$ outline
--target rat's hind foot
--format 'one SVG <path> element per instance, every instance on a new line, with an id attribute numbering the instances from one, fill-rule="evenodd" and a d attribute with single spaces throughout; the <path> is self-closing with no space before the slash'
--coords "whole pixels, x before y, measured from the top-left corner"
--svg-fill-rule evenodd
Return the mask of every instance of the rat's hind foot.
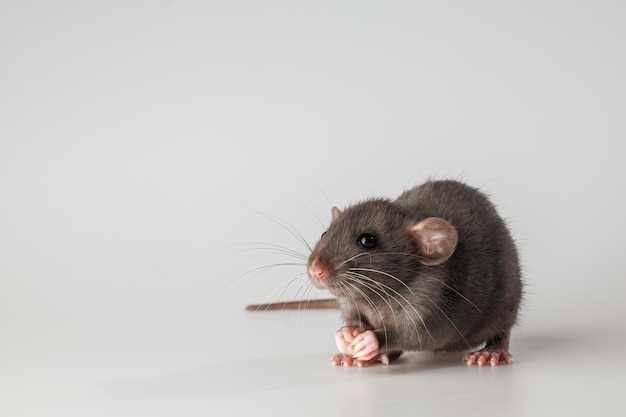
<path id="1" fill-rule="evenodd" d="M 403 352 L 393 352 L 386 353 L 384 354 L 380 354 L 369 360 L 358 359 L 350 355 L 346 354 L 337 354 L 331 358 L 331 364 L 334 366 L 341 366 L 350 367 L 354 366 L 361 367 L 369 366 L 378 363 L 385 365 L 389 365 L 390 362 L 398 358 Z"/>
<path id="2" fill-rule="evenodd" d="M 509 331 L 496 335 L 486 342 L 485 347 L 481 350 L 469 353 L 462 359 L 469 366 L 475 365 L 482 366 L 489 364 L 493 367 L 499 365 L 500 363 L 511 364 L 513 363 L 513 356 L 508 352 L 509 340 Z"/>
<path id="3" fill-rule="evenodd" d="M 482 366 L 489 364 L 492 366 L 496 366 L 502 363 L 509 364 L 509 365 L 513 363 L 513 357 L 506 348 L 486 348 L 484 349 L 466 354 L 463 360 L 469 366 L 475 365 Z"/>

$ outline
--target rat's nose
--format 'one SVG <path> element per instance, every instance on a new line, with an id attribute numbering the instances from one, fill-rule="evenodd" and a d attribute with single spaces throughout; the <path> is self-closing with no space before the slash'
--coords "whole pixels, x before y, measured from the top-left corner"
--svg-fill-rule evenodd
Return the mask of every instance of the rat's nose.
<path id="1" fill-rule="evenodd" d="M 318 259 L 314 259 L 308 266 L 308 273 L 311 279 L 315 281 L 320 281 L 324 279 L 327 271 L 325 266 Z"/>

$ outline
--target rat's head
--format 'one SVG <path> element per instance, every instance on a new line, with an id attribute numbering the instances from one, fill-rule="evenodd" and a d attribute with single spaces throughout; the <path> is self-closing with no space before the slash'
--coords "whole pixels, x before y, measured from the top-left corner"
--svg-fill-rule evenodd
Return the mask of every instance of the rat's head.
<path id="1" fill-rule="evenodd" d="M 384 293 L 406 285 L 424 266 L 433 266 L 443 264 L 454 252 L 458 239 L 456 229 L 444 220 L 439 218 L 428 218 L 416 221 L 401 207 L 387 200 L 371 200 L 349 207 L 343 212 L 336 208 L 332 209 L 332 221 L 328 229 L 321 237 L 308 261 L 308 275 L 316 287 L 328 289 L 336 296 L 341 297 L 352 296 L 369 292 Z"/>

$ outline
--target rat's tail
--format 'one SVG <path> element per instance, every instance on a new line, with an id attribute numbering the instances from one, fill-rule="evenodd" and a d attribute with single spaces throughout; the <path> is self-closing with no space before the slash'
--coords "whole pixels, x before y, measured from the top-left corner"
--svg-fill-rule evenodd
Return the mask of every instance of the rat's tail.
<path id="1" fill-rule="evenodd" d="M 319 299 L 317 300 L 295 301 L 270 303 L 251 305 L 246 306 L 246 311 L 262 311 L 275 310 L 298 309 L 336 309 L 340 307 L 336 299 Z"/>

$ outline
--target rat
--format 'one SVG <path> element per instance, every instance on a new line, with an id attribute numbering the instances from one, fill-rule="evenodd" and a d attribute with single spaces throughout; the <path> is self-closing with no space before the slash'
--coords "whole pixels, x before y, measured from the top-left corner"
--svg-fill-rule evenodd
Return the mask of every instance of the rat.
<path id="1" fill-rule="evenodd" d="M 513 364 L 513 357 L 509 351 L 510 332 L 516 322 L 523 291 L 520 263 L 516 245 L 507 226 L 485 194 L 473 187 L 454 180 L 433 180 L 407 190 L 394 200 L 378 198 L 368 199 L 341 210 L 332 207 L 332 221 L 313 249 L 307 264 L 308 277 L 315 286 L 329 291 L 335 299 L 256 305 L 247 309 L 306 308 L 339 308 L 345 325 L 334 334 L 339 353 L 332 357 L 331 362 L 334 366 L 361 367 L 379 363 L 388 364 L 407 351 L 469 351 L 462 359 L 469 365 L 486 365 Z"/>

